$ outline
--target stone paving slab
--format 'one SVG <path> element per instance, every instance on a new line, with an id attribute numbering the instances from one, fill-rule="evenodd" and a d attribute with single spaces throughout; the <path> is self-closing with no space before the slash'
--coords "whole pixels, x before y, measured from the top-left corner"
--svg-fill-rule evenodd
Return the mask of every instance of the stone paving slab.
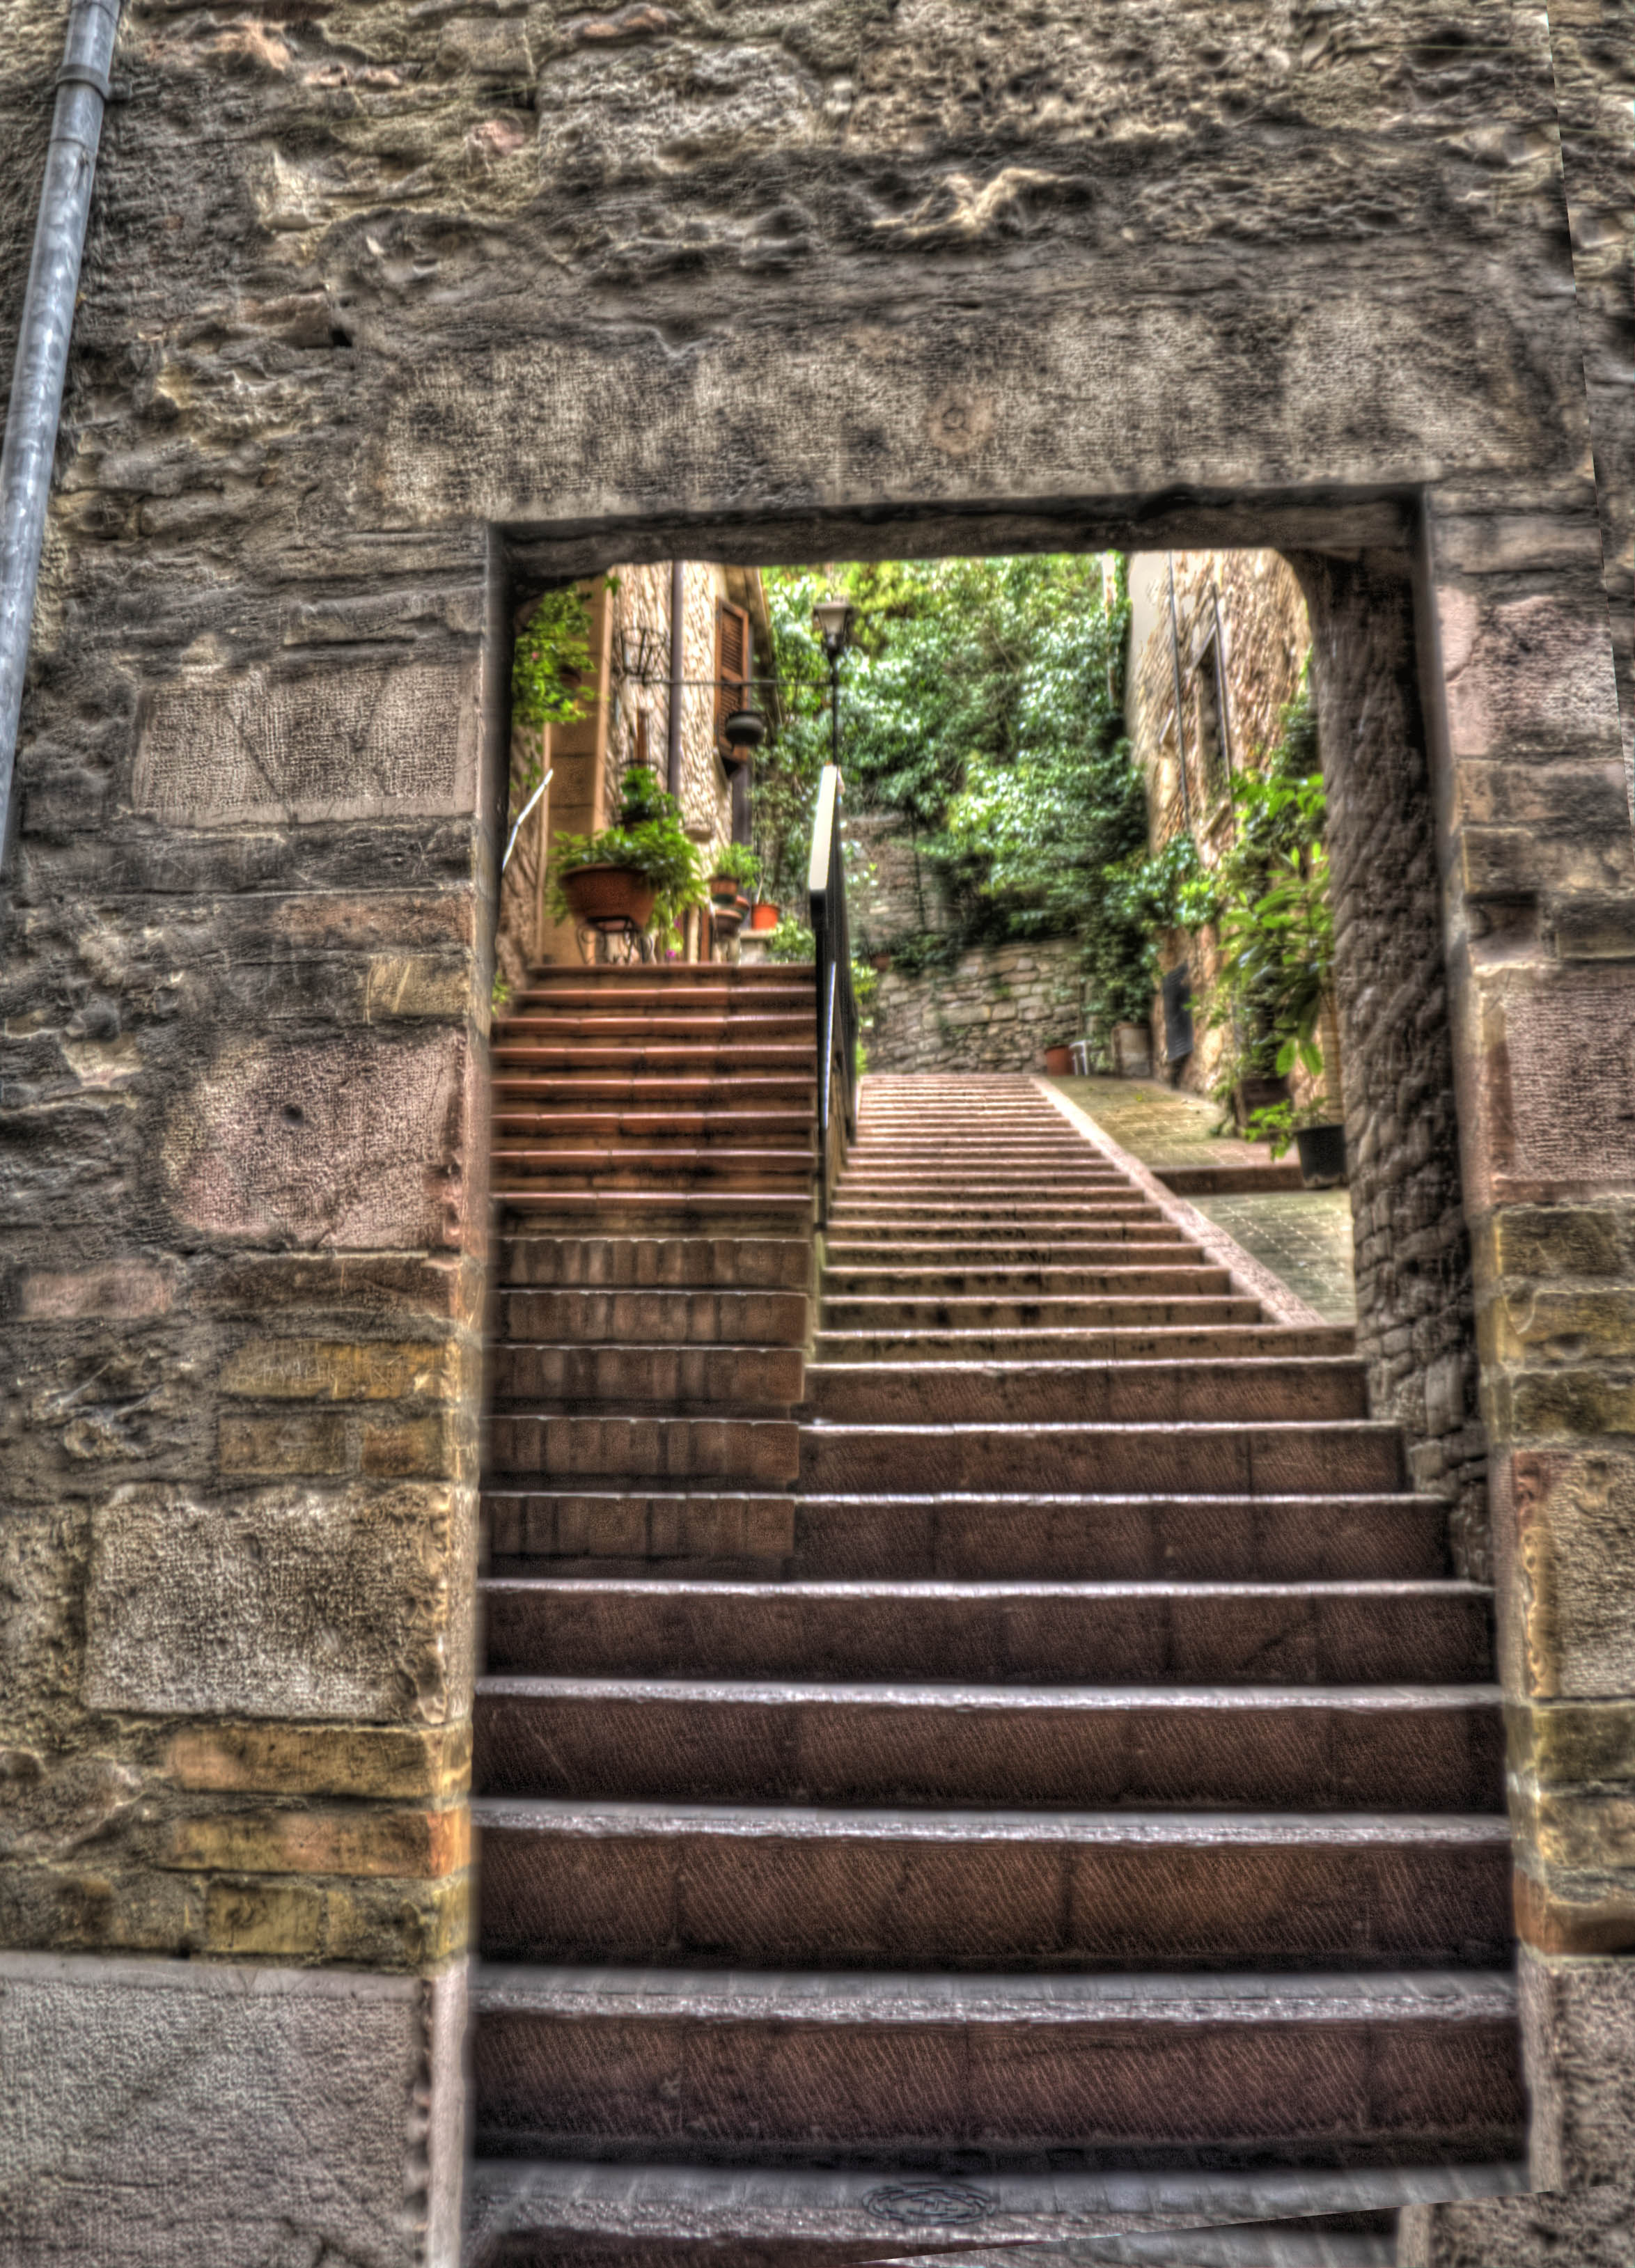
<path id="1" fill-rule="evenodd" d="M 1356 1317 L 1351 1205 L 1347 1191 L 1341 1190 L 1268 1190 L 1193 1197 L 1189 1202 L 1330 1323 L 1354 1323 Z M 1209 1130 L 1219 1122 L 1219 1105 L 1150 1081 L 1100 1077 L 1066 1077 L 1049 1081 L 1106 1130 L 1111 1138 L 1152 1169 L 1179 1166 L 1256 1165 L 1270 1159 L 1270 1147 L 1228 1136 L 1212 1138 Z"/>

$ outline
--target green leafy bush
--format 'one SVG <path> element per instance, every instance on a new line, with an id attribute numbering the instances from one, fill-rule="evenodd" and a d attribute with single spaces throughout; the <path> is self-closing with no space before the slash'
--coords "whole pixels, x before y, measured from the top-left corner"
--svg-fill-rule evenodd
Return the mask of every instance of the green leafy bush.
<path id="1" fill-rule="evenodd" d="M 715 853 L 711 879 L 721 878 L 730 880 L 745 891 L 752 890 L 759 882 L 762 870 L 760 858 L 750 844 L 729 843 Z"/>
<path id="2" fill-rule="evenodd" d="M 581 685 L 591 671 L 589 600 L 577 585 L 544 593 L 518 630 L 513 645 L 512 683 L 512 722 L 532 729 L 580 721 L 590 711 Z"/>

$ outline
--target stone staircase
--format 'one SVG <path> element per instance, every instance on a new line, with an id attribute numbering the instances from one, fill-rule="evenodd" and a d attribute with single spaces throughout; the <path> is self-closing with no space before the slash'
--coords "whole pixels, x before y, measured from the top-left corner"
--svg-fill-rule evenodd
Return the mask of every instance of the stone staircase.
<path id="1" fill-rule="evenodd" d="M 1349 2233 L 1286 2232 L 1265 2260 L 1388 2258 L 1377 2213 L 1405 2199 L 1525 2186 L 1499 1698 L 1491 1680 L 1487 1595 L 1448 1577 L 1443 1506 L 1409 1493 L 1396 1431 L 1372 1422 L 1349 1332 L 1276 1322 L 1029 1079 L 873 1079 L 831 1218 L 812 1362 L 806 1342 L 814 1100 L 810 974 L 723 969 L 549 972 L 498 1032 L 496 1197 L 504 1214 L 487 1504 L 491 1546 L 475 1762 L 482 1848 L 473 2257 L 487 2262 L 852 2262 L 1071 2236 L 1078 2259 L 1259 2260 L 1248 2231 L 1182 2242 L 1163 2225 L 1352 2212 Z"/>

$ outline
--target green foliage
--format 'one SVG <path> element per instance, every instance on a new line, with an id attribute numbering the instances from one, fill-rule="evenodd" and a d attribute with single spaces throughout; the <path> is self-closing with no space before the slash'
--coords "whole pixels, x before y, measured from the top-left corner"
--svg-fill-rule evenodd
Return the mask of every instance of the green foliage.
<path id="1" fill-rule="evenodd" d="M 1253 1112 L 1245 1123 L 1245 1138 L 1270 1143 L 1273 1157 L 1280 1160 L 1293 1145 L 1298 1130 L 1334 1122 L 1334 1105 L 1324 1096 L 1297 1107 L 1287 1101 Z"/>
<path id="2" fill-rule="evenodd" d="M 785 915 L 771 932 L 766 933 L 766 953 L 769 960 L 777 962 L 813 963 L 815 954 L 815 939 L 812 929 L 793 917 Z"/>
<path id="3" fill-rule="evenodd" d="M 971 942 L 1069 934 L 1080 937 L 1094 1023 L 1145 1011 L 1147 941 L 1108 899 L 1105 871 L 1145 847 L 1145 792 L 1122 733 L 1123 664 L 1130 611 L 1121 562 L 1108 606 L 1100 556 L 1064 556 L 851 564 L 824 576 L 793 569 L 767 576 L 780 674 L 821 680 L 828 666 L 808 624 L 812 602 L 837 583 L 855 606 L 854 644 L 843 664 L 841 715 L 843 772 L 854 799 L 899 814 L 915 832 L 921 852 L 939 869 L 959 918 L 954 934 L 889 939 L 894 960 L 906 970 L 951 963 Z M 789 869 L 809 843 L 812 788 L 829 752 L 828 697 L 821 683 L 788 692 L 778 760 L 801 784 L 774 823 L 786 829 Z M 770 775 L 757 779 L 758 833 Z"/>
<path id="4" fill-rule="evenodd" d="M 707 900 L 707 887 L 698 850 L 681 828 L 679 804 L 661 788 L 649 768 L 635 764 L 624 775 L 621 814 L 614 825 L 592 836 L 562 835 L 554 840 L 546 874 L 548 900 L 553 917 L 561 922 L 573 917 L 563 879 L 576 867 L 591 865 L 611 865 L 639 873 L 656 887 L 654 926 L 667 942 L 675 942 L 680 915 Z"/>
<path id="5" fill-rule="evenodd" d="M 1224 1096 L 1246 1074 L 1287 1076 L 1298 1061 L 1315 1077 L 1323 1075 L 1319 1029 L 1333 999 L 1334 938 L 1328 861 L 1323 845 L 1326 799 L 1308 685 L 1282 711 L 1278 741 L 1263 770 L 1241 773 L 1233 784 L 1236 826 L 1234 843 L 1216 871 L 1220 897 L 1221 965 L 1208 1011 L 1212 1027 L 1230 1028 L 1234 1044 L 1218 1087 Z"/>
<path id="6" fill-rule="evenodd" d="M 580 721 L 589 711 L 589 703 L 579 688 L 591 667 L 589 600 L 577 585 L 544 593 L 517 633 L 513 647 L 512 685 L 512 722 L 532 729 Z"/>
<path id="7" fill-rule="evenodd" d="M 718 877 L 732 880 L 745 890 L 753 889 L 759 881 L 762 870 L 760 857 L 750 844 L 729 843 L 716 852 L 711 879 Z"/>

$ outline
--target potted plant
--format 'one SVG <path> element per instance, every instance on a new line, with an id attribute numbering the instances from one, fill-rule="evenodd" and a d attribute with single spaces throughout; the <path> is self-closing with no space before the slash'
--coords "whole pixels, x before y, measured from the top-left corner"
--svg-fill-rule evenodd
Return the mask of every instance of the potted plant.
<path id="1" fill-rule="evenodd" d="M 680 915 L 705 901 L 706 892 L 698 850 L 682 829 L 679 805 L 661 789 L 649 768 L 637 765 L 625 773 L 619 816 L 613 825 L 591 836 L 562 835 L 553 842 L 547 873 L 549 902 L 554 918 L 585 927 L 642 931 L 659 925 L 667 943 L 674 940 Z"/>
<path id="2" fill-rule="evenodd" d="M 1070 1074 L 1073 1067 L 1072 1043 L 1052 1043 L 1046 1046 L 1044 1052 L 1045 1065 L 1048 1073 L 1057 1076 Z"/>
<path id="3" fill-rule="evenodd" d="M 1299 1106 L 1286 1101 L 1252 1114 L 1245 1130 L 1249 1139 L 1269 1141 L 1274 1158 L 1280 1159 L 1293 1144 L 1297 1148 L 1302 1177 L 1307 1188 L 1321 1189 L 1341 1185 L 1346 1178 L 1346 1152 L 1344 1126 L 1334 1120 L 1332 1104 L 1324 1094 Z"/>
<path id="4" fill-rule="evenodd" d="M 716 856 L 714 869 L 709 882 L 710 895 L 718 906 L 748 907 L 748 895 L 759 880 L 762 862 L 751 846 L 735 843 L 725 845 Z"/>
<path id="5" fill-rule="evenodd" d="M 750 917 L 750 929 L 758 932 L 774 932 L 781 926 L 782 917 L 778 907 L 769 900 L 758 899 L 755 904 Z"/>

